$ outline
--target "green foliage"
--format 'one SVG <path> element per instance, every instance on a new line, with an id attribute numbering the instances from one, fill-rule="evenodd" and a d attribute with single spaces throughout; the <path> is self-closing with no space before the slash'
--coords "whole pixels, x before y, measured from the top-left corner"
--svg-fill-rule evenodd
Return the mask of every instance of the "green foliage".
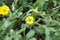
<path id="1" fill-rule="evenodd" d="M 2 16 L 0 14 L 0 40 L 60 40 L 60 0 L 12 0 L 14 1 L 10 0 L 9 1 L 7 0 L 0 0 L 0 6 L 3 5 L 8 5 L 10 8 L 10 10 L 8 15 Z M 25 19 L 27 16 L 33 16 L 34 18 L 35 19 L 33 24 L 31 25 L 26 24 Z M 36 13 L 32 12 L 32 9 L 38 9 L 39 13 Z"/>

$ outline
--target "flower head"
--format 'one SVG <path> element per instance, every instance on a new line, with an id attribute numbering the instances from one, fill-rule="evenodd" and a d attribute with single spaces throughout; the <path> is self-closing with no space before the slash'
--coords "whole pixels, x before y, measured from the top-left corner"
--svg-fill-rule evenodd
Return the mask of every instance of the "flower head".
<path id="1" fill-rule="evenodd" d="M 0 7 L 0 14 L 3 15 L 7 15 L 9 11 L 9 7 L 5 5 L 4 5 Z"/>
<path id="2" fill-rule="evenodd" d="M 27 16 L 29 17 L 25 17 L 27 18 L 25 19 L 26 23 L 30 25 L 33 24 L 34 20 L 35 19 L 31 16 Z"/>
<path id="3" fill-rule="evenodd" d="M 37 13 L 39 13 L 38 9 L 33 9 L 32 12 Z"/>

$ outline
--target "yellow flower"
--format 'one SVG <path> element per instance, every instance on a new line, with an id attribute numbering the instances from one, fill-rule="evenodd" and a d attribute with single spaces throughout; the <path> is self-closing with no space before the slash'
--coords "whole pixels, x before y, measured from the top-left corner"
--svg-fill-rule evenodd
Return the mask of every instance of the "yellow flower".
<path id="1" fill-rule="evenodd" d="M 33 24 L 34 20 L 35 19 L 31 16 L 27 16 L 29 17 L 26 17 L 25 21 L 27 22 L 25 23 L 30 25 Z"/>
<path id="2" fill-rule="evenodd" d="M 4 5 L 0 7 L 0 14 L 3 15 L 7 15 L 9 11 L 9 7 L 5 5 Z"/>
<path id="3" fill-rule="evenodd" d="M 32 12 L 37 13 L 39 13 L 38 9 L 33 9 Z"/>

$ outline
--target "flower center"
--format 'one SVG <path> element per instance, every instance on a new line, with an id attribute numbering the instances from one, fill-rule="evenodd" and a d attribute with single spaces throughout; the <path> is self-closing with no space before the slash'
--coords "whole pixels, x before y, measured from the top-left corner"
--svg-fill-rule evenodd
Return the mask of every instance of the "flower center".
<path id="1" fill-rule="evenodd" d="M 31 21 L 31 19 L 28 20 Z"/>
<path id="2" fill-rule="evenodd" d="M 6 10 L 3 10 L 3 12 L 6 12 Z"/>

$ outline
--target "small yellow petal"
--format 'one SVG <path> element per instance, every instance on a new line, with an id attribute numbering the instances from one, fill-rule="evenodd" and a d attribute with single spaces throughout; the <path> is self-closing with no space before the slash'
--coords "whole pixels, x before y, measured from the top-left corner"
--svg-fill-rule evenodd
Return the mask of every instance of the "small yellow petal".
<path id="1" fill-rule="evenodd" d="M 26 17 L 25 21 L 27 22 L 25 23 L 30 25 L 33 24 L 34 20 L 35 19 L 31 16 L 27 16 L 29 17 Z"/>
<path id="2" fill-rule="evenodd" d="M 4 5 L 0 7 L 0 14 L 3 15 L 7 15 L 9 11 L 9 7 L 5 5 Z"/>
<path id="3" fill-rule="evenodd" d="M 33 9 L 32 11 L 35 13 L 39 13 L 38 9 Z"/>

